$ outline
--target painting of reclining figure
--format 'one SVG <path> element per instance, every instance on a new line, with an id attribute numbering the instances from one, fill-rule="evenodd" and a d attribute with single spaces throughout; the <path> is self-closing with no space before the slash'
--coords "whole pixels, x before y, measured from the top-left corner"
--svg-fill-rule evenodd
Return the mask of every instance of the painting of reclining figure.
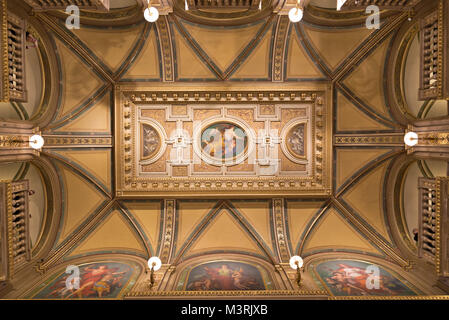
<path id="1" fill-rule="evenodd" d="M 56 277 L 53 277 L 48 281 L 43 282 L 40 287 L 43 288 L 32 298 L 39 299 L 48 299 L 107 298 L 115 298 L 122 295 L 125 288 L 132 284 L 128 281 L 136 271 L 134 267 L 123 263 L 111 262 L 102 262 L 98 263 L 91 263 L 78 266 L 79 270 L 79 285 L 75 286 L 77 274 L 72 271 L 67 272 L 58 273 Z"/>
<path id="2" fill-rule="evenodd" d="M 332 260 L 319 263 L 316 267 L 315 273 L 322 285 L 335 296 L 413 296 L 417 294 L 410 288 L 412 286 L 404 280 L 400 279 L 379 265 L 360 261 L 350 260 Z"/>
<path id="3" fill-rule="evenodd" d="M 228 290 L 267 290 L 266 275 L 262 274 L 260 269 L 252 265 L 240 262 L 228 261 L 219 261 L 206 263 L 193 267 L 188 274 L 185 282 L 184 289 L 188 291 L 205 291 Z"/>

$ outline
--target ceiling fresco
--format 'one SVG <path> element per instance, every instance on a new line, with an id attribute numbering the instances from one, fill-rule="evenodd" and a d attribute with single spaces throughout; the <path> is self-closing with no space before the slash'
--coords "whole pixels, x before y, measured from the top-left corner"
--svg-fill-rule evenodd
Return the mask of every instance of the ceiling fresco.
<path id="1" fill-rule="evenodd" d="M 392 83 L 391 69 L 397 43 L 407 46 L 399 33 L 417 25 L 418 20 L 407 21 L 407 11 L 387 12 L 379 29 L 366 29 L 363 11 L 336 12 L 332 1 L 309 1 L 303 22 L 291 23 L 286 15 L 276 15 L 264 0 L 260 11 L 211 12 L 205 9 L 184 10 L 184 1 L 174 1 L 173 12 L 150 24 L 144 20 L 141 1 L 112 1 L 109 12 L 82 10 L 80 29 L 67 29 L 63 10 L 40 11 L 29 17 L 29 28 L 39 39 L 39 48 L 28 52 L 29 72 L 40 72 L 28 80 L 29 99 L 26 104 L 2 103 L 1 117 L 17 121 L 35 121 L 46 143 L 28 173 L 20 175 L 36 184 L 36 225 L 32 225 L 33 252 L 30 264 L 20 269 L 13 282 L 16 290 L 0 292 L 4 298 L 52 299 L 157 297 L 179 291 L 190 297 L 201 291 L 254 291 L 245 295 L 289 296 L 296 292 L 307 297 L 439 295 L 445 291 L 432 285 L 429 266 L 418 259 L 412 230 L 418 223 L 414 192 L 418 176 L 447 172 L 445 160 L 406 160 L 403 138 L 407 125 L 395 115 L 401 112 L 393 101 L 392 88 L 419 86 L 410 79 L 418 75 L 419 48 L 414 40 L 402 63 L 406 76 L 403 84 Z M 447 115 L 447 105 L 435 103 L 420 111 L 406 89 L 406 104 L 414 118 Z M 383 287 L 377 291 L 367 291 L 358 286 L 366 279 L 360 274 L 370 264 L 380 265 Z M 68 292 L 64 284 L 68 264 L 81 267 L 81 289 Z M 296 272 L 287 264 L 293 255 L 300 255 L 306 263 L 301 288 L 295 282 Z M 163 265 L 155 275 L 155 286 L 148 289 L 147 259 L 158 255 Z M 0 168 L 1 179 L 11 179 L 20 168 L 7 163 Z M 405 208 L 393 209 L 395 198 L 405 199 Z M 8 6 L 25 17 L 27 6 Z M 391 188 L 400 184 L 402 192 L 394 197 Z"/>

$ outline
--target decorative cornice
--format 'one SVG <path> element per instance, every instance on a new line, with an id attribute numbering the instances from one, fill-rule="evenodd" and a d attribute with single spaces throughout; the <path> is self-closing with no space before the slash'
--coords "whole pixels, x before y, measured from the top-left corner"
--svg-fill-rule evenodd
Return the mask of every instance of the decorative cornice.
<path id="1" fill-rule="evenodd" d="M 130 292 L 124 296 L 131 298 L 142 297 L 184 297 L 182 296 L 191 297 L 199 297 L 203 296 L 212 297 L 225 297 L 230 296 L 234 297 L 261 296 L 299 296 L 297 297 L 306 296 L 328 296 L 328 293 L 324 291 L 314 290 L 261 290 L 253 291 L 247 290 L 249 291 L 144 291 Z"/>

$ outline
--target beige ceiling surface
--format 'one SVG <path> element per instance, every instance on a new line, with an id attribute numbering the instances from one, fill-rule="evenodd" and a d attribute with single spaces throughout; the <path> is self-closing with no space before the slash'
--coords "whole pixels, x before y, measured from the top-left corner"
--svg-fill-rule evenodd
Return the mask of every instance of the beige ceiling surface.
<path id="1" fill-rule="evenodd" d="M 47 150 L 61 175 L 64 189 L 64 210 L 56 246 L 67 243 L 81 232 L 82 239 L 73 244 L 69 257 L 76 257 L 107 252 L 136 254 L 142 257 L 161 252 L 166 235 L 161 233 L 166 226 L 164 220 L 167 214 L 163 199 L 147 201 L 115 200 L 113 189 L 114 150 L 112 146 L 76 148 L 51 148 Z M 57 51 L 62 67 L 62 98 L 55 121 L 45 132 L 64 136 L 79 135 L 85 137 L 106 136 L 112 139 L 116 133 L 113 129 L 114 102 L 110 84 L 104 77 L 93 70 L 104 67 L 103 74 L 118 75 L 117 86 L 122 81 L 137 80 L 159 85 L 164 67 L 159 35 L 155 25 L 147 26 L 144 22 L 128 27 L 100 28 L 88 27 L 73 31 L 77 47 L 89 49 L 93 53 L 92 60 L 86 61 L 75 54 L 71 45 L 56 38 Z M 383 161 L 394 148 L 365 147 L 344 148 L 335 146 L 333 169 L 335 183 L 333 197 L 319 199 L 286 199 L 282 209 L 286 224 L 286 242 L 291 254 L 296 253 L 299 247 L 307 256 L 322 251 L 360 252 L 380 256 L 385 254 L 369 239 L 373 235 L 386 242 L 391 242 L 384 210 L 382 190 L 389 162 Z M 357 134 L 365 132 L 387 132 L 394 130 L 387 125 L 391 119 L 384 98 L 384 67 L 391 39 L 387 36 L 372 52 L 364 48 L 364 42 L 372 35 L 372 31 L 359 27 L 331 29 L 305 23 L 301 26 L 288 25 L 283 60 L 286 82 L 299 88 L 301 84 L 293 81 L 320 79 L 331 81 L 330 76 L 346 63 L 356 63 L 351 60 L 353 52 L 358 48 L 367 54 L 345 73 L 335 90 L 335 131 Z M 177 22 L 169 21 L 176 86 L 187 85 L 195 89 L 194 79 L 225 86 L 232 81 L 254 79 L 253 86 L 274 86 L 270 79 L 273 66 L 275 22 L 269 19 L 243 26 L 228 28 L 199 25 L 176 18 Z M 222 205 L 215 199 L 177 199 L 175 206 L 172 258 L 186 258 L 210 252 L 238 252 L 257 256 L 272 261 L 276 260 L 277 250 L 272 199 L 249 199 L 245 201 L 226 200 Z M 369 227 L 363 232 L 345 217 L 352 215 Z M 232 66 L 229 82 L 217 82 L 218 77 Z M 152 164 L 154 171 L 164 167 L 166 158 Z M 341 203 L 345 210 L 331 204 L 332 201 Z M 164 116 L 154 111 L 155 118 Z M 197 90 L 201 90 L 203 84 L 198 84 Z M 122 73 L 116 73 L 126 65 Z"/>

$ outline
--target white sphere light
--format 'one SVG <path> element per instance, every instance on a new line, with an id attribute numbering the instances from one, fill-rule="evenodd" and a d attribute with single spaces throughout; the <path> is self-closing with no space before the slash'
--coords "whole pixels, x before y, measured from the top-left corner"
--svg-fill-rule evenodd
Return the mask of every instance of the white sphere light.
<path id="1" fill-rule="evenodd" d="M 162 263 L 160 259 L 157 257 L 151 257 L 148 261 L 148 266 L 151 270 L 152 267 L 154 271 L 158 271 L 161 267 Z M 154 267 L 153 265 L 154 263 Z"/>
<path id="2" fill-rule="evenodd" d="M 145 8 L 144 15 L 145 19 L 149 22 L 154 22 L 158 19 L 159 15 L 159 14 L 158 10 L 154 7 L 150 7 L 146 9 Z"/>
<path id="3" fill-rule="evenodd" d="M 404 138 L 404 142 L 406 145 L 411 147 L 416 145 L 418 142 L 418 134 L 414 132 L 409 132 L 405 134 Z"/>
<path id="4" fill-rule="evenodd" d="M 290 21 L 294 23 L 301 21 L 303 17 L 303 10 L 299 8 L 296 7 L 291 9 L 290 10 L 288 14 Z"/>
<path id="5" fill-rule="evenodd" d="M 299 256 L 292 256 L 289 262 L 291 268 L 296 270 L 299 266 L 300 269 L 303 265 L 303 259 Z"/>
<path id="6" fill-rule="evenodd" d="M 34 149 L 41 149 L 44 144 L 44 139 L 39 135 L 34 135 L 30 137 L 29 142 L 29 146 Z"/>

